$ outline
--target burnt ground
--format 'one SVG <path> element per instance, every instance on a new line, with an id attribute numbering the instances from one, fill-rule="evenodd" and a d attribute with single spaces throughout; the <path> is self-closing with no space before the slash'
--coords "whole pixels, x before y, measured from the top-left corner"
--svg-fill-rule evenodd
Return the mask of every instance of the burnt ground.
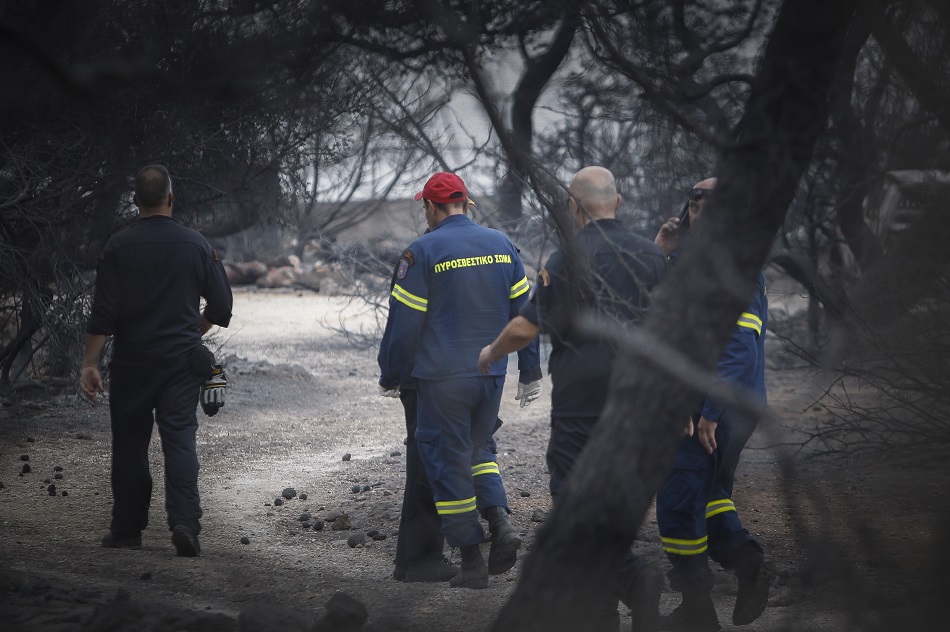
<path id="1" fill-rule="evenodd" d="M 304 629 L 322 616 L 329 597 L 342 590 L 364 604 L 368 612 L 368 628 L 379 630 L 484 630 L 513 590 L 521 562 L 509 574 L 491 578 L 487 591 L 454 590 L 443 584 L 401 584 L 391 579 L 404 471 L 404 428 L 400 403 L 376 395 L 375 348 L 355 348 L 332 329 L 343 309 L 351 330 L 373 326 L 373 319 L 329 298 L 290 291 L 237 291 L 233 327 L 213 338 L 228 358 L 228 405 L 214 418 L 200 416 L 199 447 L 204 515 L 201 558 L 175 558 L 164 515 L 161 452 L 156 435 L 151 451 L 156 491 L 141 551 L 111 550 L 98 546 L 110 518 L 108 406 L 83 403 L 74 393 L 59 395 L 24 389 L 0 411 L 0 619 L 7 630 L 222 630 L 247 629 Z M 904 628 L 922 629 L 927 599 L 938 594 L 929 572 L 943 545 L 937 516 L 945 516 L 947 477 L 939 451 L 912 454 L 884 453 L 858 457 L 821 457 L 795 447 L 828 413 L 812 404 L 829 379 L 786 357 L 770 345 L 769 395 L 778 423 L 756 432 L 740 466 L 734 498 L 747 526 L 759 537 L 780 569 L 766 614 L 743 630 Z M 550 504 L 543 456 L 548 436 L 549 382 L 541 400 L 522 410 L 512 400 L 516 377 L 511 373 L 501 414 L 506 423 L 498 433 L 499 457 L 516 524 L 525 535 L 529 555 L 534 532 Z M 651 511 L 634 546 L 666 567 Z M 715 596 L 721 620 L 728 623 L 735 591 L 732 576 L 720 571 Z M 330 517 L 345 511 L 352 528 L 334 531 Z M 278 507 L 274 502 L 288 486 L 298 494 Z M 676 596 L 666 592 L 660 610 L 672 609 Z"/>

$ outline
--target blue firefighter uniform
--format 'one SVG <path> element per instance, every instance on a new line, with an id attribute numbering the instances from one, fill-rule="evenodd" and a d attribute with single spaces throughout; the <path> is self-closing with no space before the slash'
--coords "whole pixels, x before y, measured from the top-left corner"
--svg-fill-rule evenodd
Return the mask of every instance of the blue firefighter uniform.
<path id="1" fill-rule="evenodd" d="M 417 428 L 415 436 L 432 488 L 446 541 L 454 547 L 480 543 L 484 538 L 477 511 L 490 507 L 508 507 L 491 438 L 495 426 L 507 367 L 507 357 L 494 363 L 486 376 L 477 372 L 479 350 L 492 341 L 527 300 L 529 284 L 517 250 L 502 233 L 475 224 L 465 215 L 452 215 L 412 243 L 400 258 L 391 295 L 387 334 L 378 353 L 382 388 L 393 388 L 415 381 L 418 394 Z M 518 354 L 523 383 L 540 378 L 537 344 Z"/>
<path id="2" fill-rule="evenodd" d="M 710 456 L 700 443 L 698 433 L 683 439 L 678 449 L 670 476 L 657 495 L 657 518 L 664 550 L 671 562 L 670 582 L 673 590 L 685 593 L 709 592 L 714 584 L 707 557 L 730 569 L 740 547 L 749 542 L 760 548 L 741 522 L 731 497 L 735 471 L 741 451 L 755 427 L 755 421 L 707 396 L 693 417 L 695 422 L 701 416 L 716 423 L 716 450 Z M 740 317 L 732 336 L 717 366 L 717 379 L 741 388 L 765 402 L 764 359 L 764 340 L 767 324 L 767 301 L 764 275 L 760 273 L 752 301 Z"/>

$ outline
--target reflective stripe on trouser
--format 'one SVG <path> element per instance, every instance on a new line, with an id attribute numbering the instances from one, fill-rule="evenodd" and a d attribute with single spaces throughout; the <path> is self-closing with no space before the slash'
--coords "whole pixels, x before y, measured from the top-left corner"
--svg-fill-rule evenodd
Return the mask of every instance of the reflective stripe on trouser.
<path id="1" fill-rule="evenodd" d="M 417 380 L 418 404 L 416 437 L 420 454 L 431 484 L 444 535 L 449 546 L 464 546 L 483 542 L 484 534 L 476 509 L 481 506 L 481 498 L 476 502 L 476 489 L 482 493 L 482 486 L 495 495 L 492 499 L 495 505 L 507 506 L 506 502 L 498 503 L 498 494 L 504 495 L 499 475 L 489 471 L 485 464 L 494 462 L 494 455 L 487 451 L 497 418 L 504 378 L 499 375 L 434 381 Z M 473 465 L 485 468 L 485 473 L 473 477 Z"/>
<path id="2" fill-rule="evenodd" d="M 475 456 L 475 463 L 471 469 L 476 492 L 477 508 L 480 513 L 488 508 L 498 506 L 508 510 L 507 498 L 500 473 L 500 469 L 496 459 L 497 447 L 493 436 L 490 436 Z"/>
<path id="3" fill-rule="evenodd" d="M 679 445 L 670 475 L 657 496 L 657 520 L 664 549 L 673 567 L 669 574 L 671 587 L 678 592 L 707 591 L 712 589 L 713 577 L 708 564 L 710 558 L 728 567 L 732 557 L 741 545 L 752 539 L 747 530 L 743 528 L 734 504 L 722 485 L 719 466 L 732 441 L 729 420 L 724 416 L 717 428 L 717 448 L 711 456 L 707 454 L 698 439 L 698 434 L 683 439 Z"/>

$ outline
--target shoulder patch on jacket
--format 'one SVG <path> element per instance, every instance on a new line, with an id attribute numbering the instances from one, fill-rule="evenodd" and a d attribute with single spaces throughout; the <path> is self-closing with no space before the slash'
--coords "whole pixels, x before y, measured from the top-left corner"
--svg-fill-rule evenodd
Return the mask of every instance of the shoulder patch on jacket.
<path id="1" fill-rule="evenodd" d="M 396 275 L 397 279 L 402 279 L 406 276 L 410 264 L 406 259 L 399 259 Z"/>
<path id="2" fill-rule="evenodd" d="M 548 287 L 550 284 L 550 274 L 546 268 L 542 268 L 539 272 L 539 276 L 544 287 Z"/>

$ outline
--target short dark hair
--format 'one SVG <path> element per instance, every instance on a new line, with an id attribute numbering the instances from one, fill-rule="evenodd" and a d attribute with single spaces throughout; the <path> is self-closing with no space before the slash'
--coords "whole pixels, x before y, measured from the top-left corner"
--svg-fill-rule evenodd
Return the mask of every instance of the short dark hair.
<path id="1" fill-rule="evenodd" d="M 155 164 L 147 166 L 139 170 L 135 179 L 135 195 L 140 207 L 147 208 L 153 208 L 162 205 L 171 191 L 171 179 L 168 171 L 164 166 Z"/>

